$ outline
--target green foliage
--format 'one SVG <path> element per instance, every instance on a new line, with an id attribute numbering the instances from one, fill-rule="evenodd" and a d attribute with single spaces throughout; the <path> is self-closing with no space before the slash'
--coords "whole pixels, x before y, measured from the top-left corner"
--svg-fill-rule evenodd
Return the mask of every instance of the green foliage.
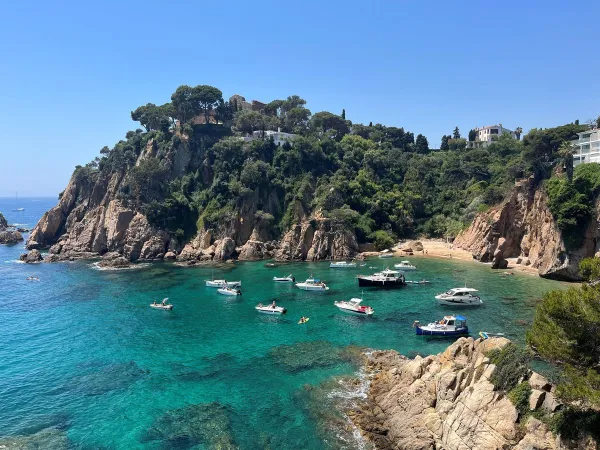
<path id="1" fill-rule="evenodd" d="M 496 390 L 510 391 L 516 387 L 522 380 L 526 378 L 529 372 L 529 365 L 530 357 L 527 351 L 514 344 L 510 343 L 500 350 L 494 350 L 488 353 L 491 362 L 497 366 L 490 380 L 494 386 Z"/>
<path id="2" fill-rule="evenodd" d="M 554 434 L 560 435 L 564 439 L 574 440 L 582 438 L 589 435 L 596 441 L 600 441 L 600 412 L 592 410 L 581 410 L 570 407 L 568 407 L 552 415 L 550 423 L 550 427 Z"/>
<path id="3" fill-rule="evenodd" d="M 471 129 L 468 134 L 468 140 L 469 142 L 473 142 L 475 141 L 477 136 L 477 132 L 473 129 Z"/>
<path id="4" fill-rule="evenodd" d="M 532 391 L 531 387 L 527 381 L 523 381 L 516 386 L 508 393 L 508 397 L 515 407 L 519 413 L 520 417 L 523 418 L 529 414 L 529 398 Z"/>
<path id="5" fill-rule="evenodd" d="M 554 291 L 547 293 L 537 308 L 533 324 L 527 335 L 527 342 L 543 357 L 554 362 L 560 362 L 564 368 L 558 391 L 559 395 L 569 402 L 577 400 L 586 404 L 600 406 L 600 332 L 600 287 L 584 285 L 567 291 Z"/>
<path id="6" fill-rule="evenodd" d="M 590 257 L 582 260 L 579 265 L 579 272 L 584 281 L 591 282 L 596 282 L 600 280 L 600 258 L 594 257 Z"/>
<path id="7" fill-rule="evenodd" d="M 382 230 L 378 230 L 371 234 L 370 237 L 374 242 L 375 248 L 379 251 L 390 248 L 394 245 L 395 241 L 391 235 L 387 232 Z"/>
<path id="8" fill-rule="evenodd" d="M 572 183 L 565 177 L 555 176 L 546 181 L 544 186 L 549 198 L 548 205 L 562 234 L 568 248 L 580 248 L 584 235 L 584 230 L 592 215 L 594 202 L 600 190 L 600 167 L 596 164 L 585 164 L 577 167 L 574 173 L 574 178 Z"/>

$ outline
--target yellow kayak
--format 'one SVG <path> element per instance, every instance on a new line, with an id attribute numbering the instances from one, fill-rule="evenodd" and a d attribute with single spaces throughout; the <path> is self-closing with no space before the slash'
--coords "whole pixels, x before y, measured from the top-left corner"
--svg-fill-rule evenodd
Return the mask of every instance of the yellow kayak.
<path id="1" fill-rule="evenodd" d="M 301 319 L 300 320 L 298 323 L 298 324 L 302 324 L 307 322 L 311 319 L 308 318 L 303 319 L 305 320 Z"/>

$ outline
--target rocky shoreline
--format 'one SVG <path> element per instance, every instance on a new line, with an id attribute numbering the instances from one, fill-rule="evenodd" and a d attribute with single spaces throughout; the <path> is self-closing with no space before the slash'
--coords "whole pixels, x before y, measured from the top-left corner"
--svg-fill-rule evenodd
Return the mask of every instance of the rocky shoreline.
<path id="1" fill-rule="evenodd" d="M 452 450 L 533 449 L 555 450 L 572 448 L 589 449 L 595 448 L 594 441 L 567 442 L 552 434 L 547 425 L 531 415 L 523 419 L 505 393 L 495 390 L 490 380 L 495 368 L 486 355 L 489 351 L 502 348 L 510 342 L 503 338 L 480 339 L 460 338 L 440 354 L 409 359 L 394 351 L 375 351 L 371 353 L 365 370 L 371 381 L 366 400 L 347 414 L 363 435 L 379 449 L 431 450 L 438 449 Z M 541 375 L 531 372 L 527 380 L 531 388 L 530 409 L 551 415 L 562 407 L 554 396 L 554 387 Z"/>
<path id="2" fill-rule="evenodd" d="M 12 225 L 8 224 L 5 218 L 0 211 L 0 244 L 13 245 L 23 241 L 24 239 L 22 233 L 28 232 L 29 230 Z"/>

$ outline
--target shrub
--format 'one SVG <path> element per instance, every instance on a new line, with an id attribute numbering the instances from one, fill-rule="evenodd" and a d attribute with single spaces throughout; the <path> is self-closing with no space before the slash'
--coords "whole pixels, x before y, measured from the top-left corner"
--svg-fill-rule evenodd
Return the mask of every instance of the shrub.
<path id="1" fill-rule="evenodd" d="M 556 413 L 550 420 L 550 427 L 554 434 L 559 434 L 562 438 L 571 439 L 578 439 L 588 434 L 596 441 L 600 441 L 600 412 L 591 410 L 581 411 L 568 407 Z"/>
<path id="2" fill-rule="evenodd" d="M 518 383 L 528 375 L 529 371 L 528 365 L 530 360 L 529 354 L 523 349 L 511 343 L 500 350 L 494 350 L 487 355 L 492 363 L 497 366 L 490 380 L 494 386 L 496 390 L 509 391 L 516 387 Z"/>
<path id="3" fill-rule="evenodd" d="M 381 250 L 387 249 L 393 246 L 394 240 L 391 235 L 387 232 L 382 230 L 378 230 L 371 234 L 371 239 L 373 239 L 376 250 L 380 251 Z"/>
<path id="4" fill-rule="evenodd" d="M 516 408 L 519 413 L 520 417 L 522 418 L 528 415 L 530 411 L 529 408 L 529 398 L 532 391 L 531 387 L 527 381 L 523 381 L 515 387 L 508 393 L 508 397 Z"/>

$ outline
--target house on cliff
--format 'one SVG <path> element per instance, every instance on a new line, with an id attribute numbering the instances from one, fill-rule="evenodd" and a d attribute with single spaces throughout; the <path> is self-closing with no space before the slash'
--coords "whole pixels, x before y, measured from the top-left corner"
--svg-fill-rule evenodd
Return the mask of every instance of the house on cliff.
<path id="1" fill-rule="evenodd" d="M 594 128 L 594 129 L 578 133 L 578 138 L 570 143 L 574 146 L 575 152 L 573 156 L 573 165 L 576 166 L 583 163 L 600 163 L 600 128 Z"/>
<path id="2" fill-rule="evenodd" d="M 517 139 L 516 132 L 508 129 L 502 126 L 502 124 L 487 126 L 477 127 L 473 130 L 476 132 L 476 136 L 475 141 L 469 141 L 467 144 L 467 148 L 484 148 L 490 145 L 494 139 L 496 139 L 504 134 L 508 134 L 511 138 Z"/>
<path id="3" fill-rule="evenodd" d="M 263 132 L 262 130 L 255 131 L 250 135 L 243 138 L 245 142 L 266 138 L 267 139 L 272 137 L 276 145 L 282 145 L 287 142 L 293 145 L 294 139 L 298 136 L 297 134 L 289 133 L 282 132 L 279 127 L 277 131 L 267 130 Z"/>

